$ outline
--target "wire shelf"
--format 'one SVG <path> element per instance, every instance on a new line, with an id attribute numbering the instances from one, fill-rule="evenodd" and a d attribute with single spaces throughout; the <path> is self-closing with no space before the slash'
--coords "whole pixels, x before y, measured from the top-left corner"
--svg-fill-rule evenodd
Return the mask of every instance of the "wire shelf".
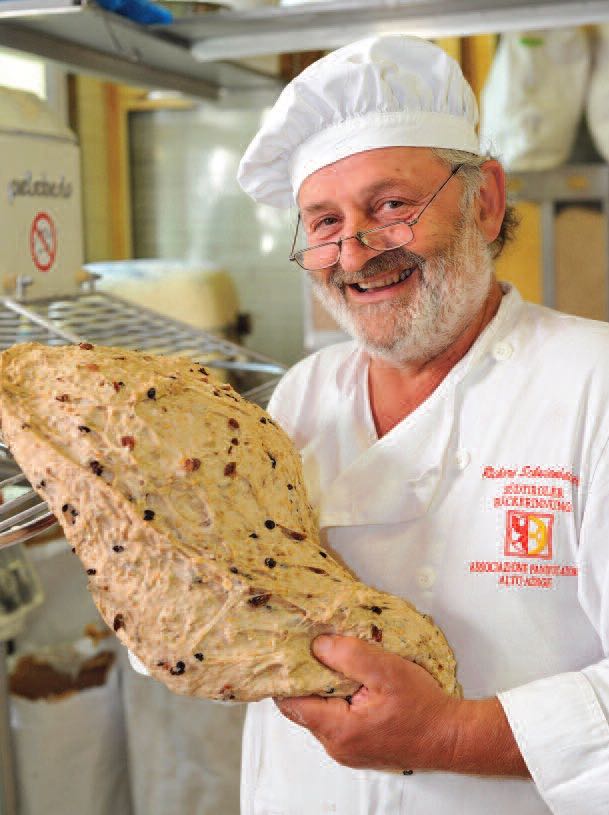
<path id="1" fill-rule="evenodd" d="M 230 341 L 140 306 L 109 293 L 92 291 L 65 296 L 34 300 L 24 303 L 8 298 L 0 298 L 0 351 L 21 342 L 38 342 L 50 345 L 61 345 L 67 342 L 88 342 L 167 355 L 181 354 L 195 359 L 208 367 L 221 369 L 236 389 L 245 397 L 265 407 L 276 383 L 285 370 L 283 365 Z"/>
<path id="2" fill-rule="evenodd" d="M 186 355 L 209 368 L 220 369 L 223 378 L 227 380 L 247 399 L 265 408 L 278 380 L 285 370 L 284 366 L 264 356 L 224 339 L 132 303 L 109 293 L 92 291 L 66 296 L 34 300 L 23 303 L 7 297 L 0 299 L 0 351 L 18 343 L 37 342 L 54 346 L 86 341 L 93 343 L 168 355 Z M 23 495 L 0 506 L 0 549 L 28 540 L 56 521 L 43 502 L 30 488 Z M 5 445 L 0 442 L 0 464 L 9 477 L 0 483 L 0 496 L 3 487 L 11 486 L 16 478 L 27 488 L 28 483 L 17 467 Z"/>

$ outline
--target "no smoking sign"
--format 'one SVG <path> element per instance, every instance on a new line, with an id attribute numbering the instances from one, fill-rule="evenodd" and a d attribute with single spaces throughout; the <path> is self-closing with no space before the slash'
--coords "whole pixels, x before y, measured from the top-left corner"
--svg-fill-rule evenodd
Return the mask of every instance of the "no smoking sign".
<path id="1" fill-rule="evenodd" d="M 50 215 L 44 212 L 40 212 L 35 216 L 30 229 L 30 251 L 32 259 L 37 269 L 42 272 L 48 272 L 51 268 L 56 258 L 57 250 L 57 233 L 55 225 Z"/>

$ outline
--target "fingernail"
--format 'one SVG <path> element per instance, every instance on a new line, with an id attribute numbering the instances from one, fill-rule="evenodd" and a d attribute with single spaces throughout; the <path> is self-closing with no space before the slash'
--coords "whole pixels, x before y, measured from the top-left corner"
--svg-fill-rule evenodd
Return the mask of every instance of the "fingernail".
<path id="1" fill-rule="evenodd" d="M 332 640 L 331 636 L 327 635 L 320 635 L 314 640 L 313 645 L 313 651 L 316 656 L 322 656 L 327 655 L 330 651 L 332 647 Z"/>

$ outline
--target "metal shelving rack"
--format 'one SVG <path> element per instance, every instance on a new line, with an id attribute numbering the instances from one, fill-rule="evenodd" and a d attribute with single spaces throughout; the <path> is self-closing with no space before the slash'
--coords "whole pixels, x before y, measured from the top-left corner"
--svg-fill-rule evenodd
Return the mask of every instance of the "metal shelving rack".
<path id="1" fill-rule="evenodd" d="M 38 342 L 50 345 L 87 342 L 161 354 L 187 356 L 209 368 L 218 369 L 245 398 L 265 408 L 278 380 L 286 370 L 284 366 L 258 353 L 105 292 L 92 291 L 32 300 L 24 303 L 9 297 L 0 298 L 0 351 L 21 342 Z M 54 522 L 46 506 L 29 488 L 24 494 L 10 503 L 0 506 L 0 548 L 23 542 L 34 536 Z M 10 480 L 0 482 L 0 488 L 15 483 L 28 487 L 28 483 L 10 457 L 8 449 L 0 442 L 0 464 L 9 470 Z"/>
<path id="2" fill-rule="evenodd" d="M 202 362 L 207 366 L 229 372 L 235 387 L 242 395 L 264 407 L 278 379 L 286 371 L 283 365 L 249 349 L 105 292 L 90 291 L 23 302 L 7 297 L 0 298 L 0 351 L 18 342 L 34 341 L 56 345 L 86 341 L 94 343 L 148 351 L 161 354 L 182 354 Z"/>
<path id="3" fill-rule="evenodd" d="M 180 37 L 171 35 L 171 27 L 144 27 L 116 14 L 107 12 L 87 0 L 0 0 L 0 45 L 20 50 L 60 64 L 78 72 L 88 73 L 138 86 L 181 92 L 189 96 L 207 99 L 217 99 L 221 89 L 252 91 L 259 89 L 281 89 L 282 83 L 276 78 L 240 65 L 222 60 L 209 64 L 199 63 L 192 58 L 189 45 Z"/>
<path id="4" fill-rule="evenodd" d="M 151 352 L 157 354 L 186 356 L 209 368 L 218 369 L 245 398 L 265 408 L 278 380 L 286 370 L 284 366 L 258 353 L 105 292 L 92 291 L 32 300 L 24 303 L 9 297 L 0 298 L 0 351 L 21 342 L 37 342 L 55 346 L 83 342 Z M 46 506 L 32 490 L 28 490 L 16 499 L 0 507 L 0 548 L 24 542 L 49 526 L 54 520 Z M 18 482 L 28 489 L 29 484 L 12 459 L 6 446 L 0 442 L 0 464 L 9 470 L 10 479 L 0 482 L 0 488 Z"/>
<path id="5" fill-rule="evenodd" d="M 595 204 L 604 217 L 606 240 L 606 246 L 609 247 L 609 165 L 598 163 L 565 165 L 551 170 L 532 172 L 513 172 L 509 173 L 508 190 L 510 200 L 532 202 L 539 205 L 541 217 L 542 297 L 544 305 L 556 308 L 556 259 L 555 242 L 556 216 L 559 206 L 565 204 Z M 605 257 L 607 287 L 609 292 L 609 258 Z"/>

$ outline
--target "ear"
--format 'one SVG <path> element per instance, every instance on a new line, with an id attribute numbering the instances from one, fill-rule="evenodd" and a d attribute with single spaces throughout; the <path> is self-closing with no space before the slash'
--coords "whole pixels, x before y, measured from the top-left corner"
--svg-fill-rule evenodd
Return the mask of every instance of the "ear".
<path id="1" fill-rule="evenodd" d="M 496 238 L 500 230 L 506 207 L 506 184 L 505 173 L 500 163 L 495 160 L 489 160 L 483 164 L 481 168 L 484 175 L 484 179 L 476 200 L 476 221 L 481 232 L 489 244 Z"/>

